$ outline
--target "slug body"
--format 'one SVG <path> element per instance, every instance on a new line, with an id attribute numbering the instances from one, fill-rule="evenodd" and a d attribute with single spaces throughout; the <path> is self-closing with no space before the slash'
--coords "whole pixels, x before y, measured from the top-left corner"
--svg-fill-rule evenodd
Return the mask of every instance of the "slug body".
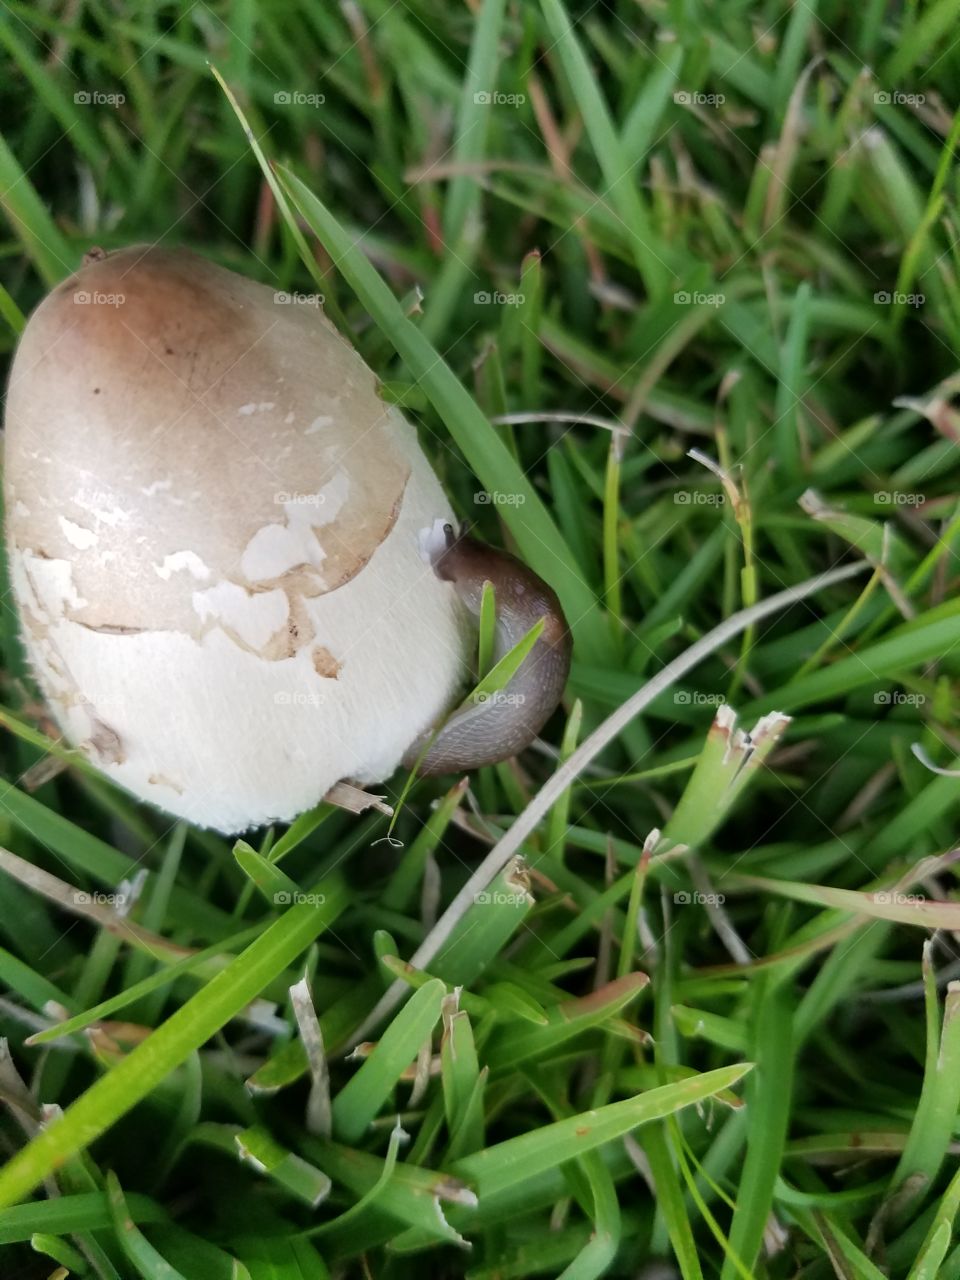
<path id="1" fill-rule="evenodd" d="M 404 757 L 404 766 L 412 769 L 428 741 L 429 747 L 417 770 L 422 775 L 467 771 L 511 757 L 530 744 L 560 701 L 569 673 L 572 641 L 559 601 L 552 589 L 522 562 L 463 533 L 456 535 L 451 525 L 438 522 L 425 538 L 424 549 L 438 577 L 453 584 L 464 607 L 479 620 L 484 583 L 490 580 L 494 589 L 496 623 L 494 661 L 500 661 L 542 618 L 546 622 L 533 648 L 504 688 L 476 702 L 468 702 L 449 717 L 438 732 L 421 735 Z"/>

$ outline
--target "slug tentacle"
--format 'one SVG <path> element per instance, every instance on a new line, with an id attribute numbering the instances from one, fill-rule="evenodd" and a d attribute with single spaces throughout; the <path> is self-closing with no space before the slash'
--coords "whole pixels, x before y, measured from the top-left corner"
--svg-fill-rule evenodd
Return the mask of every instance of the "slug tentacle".
<path id="1" fill-rule="evenodd" d="M 541 618 L 545 620 L 541 635 L 504 689 L 463 706 L 451 715 L 434 737 L 432 730 L 422 735 L 405 754 L 403 765 L 412 769 L 427 743 L 431 743 L 417 771 L 424 775 L 470 770 L 508 758 L 529 745 L 559 703 L 570 670 L 571 638 L 558 598 L 545 582 L 513 556 L 493 548 L 439 521 L 422 539 L 422 548 L 438 576 L 453 583 L 461 602 L 479 619 L 484 581 L 490 581 L 494 588 L 496 611 L 494 658 L 499 662 Z"/>

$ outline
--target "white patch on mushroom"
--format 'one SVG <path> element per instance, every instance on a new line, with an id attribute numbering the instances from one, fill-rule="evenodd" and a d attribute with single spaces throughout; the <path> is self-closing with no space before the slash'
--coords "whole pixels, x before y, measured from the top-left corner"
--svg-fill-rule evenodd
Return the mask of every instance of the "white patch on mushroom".
<path id="1" fill-rule="evenodd" d="M 73 565 L 69 560 L 43 558 L 28 551 L 24 553 L 24 568 L 33 584 L 38 604 L 49 620 L 65 616 L 67 608 L 81 609 L 88 603 L 77 593 L 73 580 Z"/>
<path id="2" fill-rule="evenodd" d="M 350 491 L 349 477 L 342 471 L 318 491 L 290 494 L 283 505 L 287 524 L 274 523 L 264 526 L 255 533 L 248 543 L 241 560 L 241 571 L 250 582 L 269 581 L 305 563 L 319 569 L 327 555 L 317 537 L 315 530 L 336 520 Z"/>
<path id="3" fill-rule="evenodd" d="M 321 566 L 325 554 L 310 524 L 293 522 L 288 526 L 273 524 L 263 526 L 249 541 L 241 559 L 241 571 L 250 582 L 269 581 L 300 565 L 308 564 L 317 567 Z"/>
<path id="4" fill-rule="evenodd" d="M 334 420 L 330 415 L 318 415 L 306 429 L 304 435 L 310 435 L 316 433 L 332 425 Z"/>
<path id="5" fill-rule="evenodd" d="M 59 514 L 58 521 L 65 536 L 72 546 L 81 551 L 88 550 L 97 543 L 99 537 L 96 533 L 77 524 L 63 516 Z"/>
<path id="6" fill-rule="evenodd" d="M 141 487 L 141 493 L 147 497 L 151 497 L 159 492 L 166 491 L 172 488 L 172 480 L 167 479 L 158 480 L 146 487 Z"/>
<path id="7" fill-rule="evenodd" d="M 249 416 L 255 413 L 273 410 L 275 407 L 275 402 L 262 402 L 258 403 L 253 402 L 242 405 L 237 411 L 240 416 Z"/>
<path id="8" fill-rule="evenodd" d="M 203 623 L 214 621 L 255 651 L 260 651 L 287 622 L 289 607 L 286 596 L 280 590 L 250 593 L 234 583 L 223 581 L 206 590 L 194 592 L 192 596 L 193 607 Z"/>
<path id="9" fill-rule="evenodd" d="M 47 620 L 33 587 L 26 562 L 29 552 L 22 552 L 14 545 L 9 553 L 11 582 L 22 610 L 28 611 L 36 622 L 44 625 Z"/>
<path id="10" fill-rule="evenodd" d="M 154 566 L 156 572 L 163 580 L 169 580 L 174 572 L 187 571 L 200 581 L 207 580 L 210 576 L 210 569 L 193 550 L 182 550 L 165 556 L 162 564 Z"/>

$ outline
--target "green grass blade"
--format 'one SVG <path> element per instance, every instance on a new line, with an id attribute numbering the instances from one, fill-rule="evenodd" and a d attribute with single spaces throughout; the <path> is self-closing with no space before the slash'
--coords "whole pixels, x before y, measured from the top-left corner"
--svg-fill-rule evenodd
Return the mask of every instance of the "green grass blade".
<path id="1" fill-rule="evenodd" d="M 481 1199 L 507 1189 L 558 1163 L 574 1158 L 632 1131 L 641 1125 L 666 1116 L 705 1099 L 734 1084 L 751 1070 L 750 1064 L 738 1064 L 702 1074 L 688 1081 L 663 1086 L 636 1097 L 577 1115 L 485 1149 L 461 1160 L 454 1165 L 454 1172 L 473 1183 Z"/>
<path id="2" fill-rule="evenodd" d="M 100 1134 L 141 1100 L 188 1056 L 262 991 L 345 908 L 346 892 L 342 880 L 331 878 L 319 886 L 326 898 L 321 905 L 295 905 L 268 928 L 220 974 L 175 1013 L 142 1044 L 90 1088 L 62 1116 L 13 1157 L 0 1172 L 0 1207 L 16 1203 L 70 1156 L 84 1149 Z"/>
<path id="3" fill-rule="evenodd" d="M 446 988 L 440 980 L 432 980 L 414 994 L 383 1034 L 374 1051 L 333 1101 L 333 1121 L 335 1134 L 345 1141 L 358 1141 L 394 1089 L 401 1074 L 412 1062 L 439 1019 Z"/>
<path id="4" fill-rule="evenodd" d="M 14 233 L 22 242 L 25 252 L 46 284 L 52 287 L 75 269 L 79 255 L 71 250 L 31 184 L 28 175 L 23 172 L 4 138 L 0 134 L 0 204 Z"/>

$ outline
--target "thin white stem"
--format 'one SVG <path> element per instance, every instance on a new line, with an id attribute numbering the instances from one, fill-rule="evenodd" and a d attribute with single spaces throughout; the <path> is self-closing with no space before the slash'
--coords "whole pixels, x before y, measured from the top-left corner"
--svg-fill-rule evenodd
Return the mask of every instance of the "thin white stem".
<path id="1" fill-rule="evenodd" d="M 499 873 L 582 770 L 647 706 L 706 658 L 755 623 L 819 591 L 872 568 L 868 562 L 860 561 L 823 573 L 730 616 L 668 664 L 614 712 L 559 767 L 471 875 L 409 962 L 413 968 L 425 968 L 444 946 L 477 897 Z M 400 979 L 389 988 L 352 1037 L 348 1049 L 367 1037 L 382 1019 L 392 1012 L 412 989 Z"/>
<path id="2" fill-rule="evenodd" d="M 517 412 L 494 416 L 489 420 L 496 425 L 522 425 L 540 423 L 551 423 L 594 426 L 615 433 L 626 433 L 627 431 L 623 423 L 588 413 L 536 411 L 532 412 Z"/>

